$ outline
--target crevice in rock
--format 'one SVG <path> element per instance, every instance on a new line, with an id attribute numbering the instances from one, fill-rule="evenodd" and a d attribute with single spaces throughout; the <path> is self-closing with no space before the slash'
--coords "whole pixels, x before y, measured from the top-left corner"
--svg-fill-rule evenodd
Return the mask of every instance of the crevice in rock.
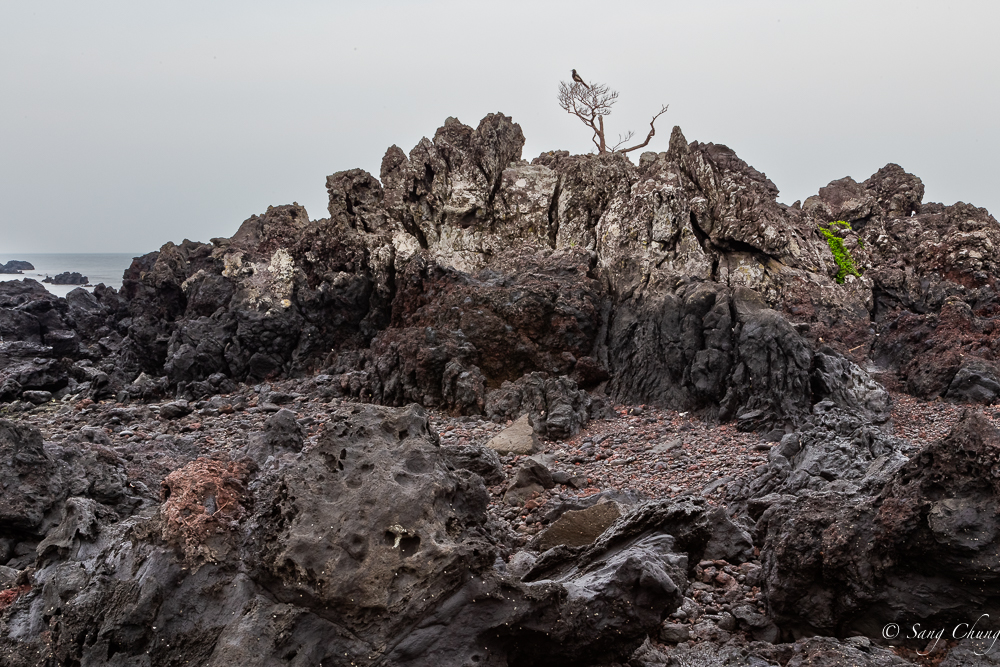
<path id="1" fill-rule="evenodd" d="M 560 175 L 557 180 L 552 194 L 550 204 L 548 210 L 548 241 L 551 248 L 555 249 L 556 245 L 559 227 L 558 207 L 559 199 L 561 195 L 563 177 Z"/>

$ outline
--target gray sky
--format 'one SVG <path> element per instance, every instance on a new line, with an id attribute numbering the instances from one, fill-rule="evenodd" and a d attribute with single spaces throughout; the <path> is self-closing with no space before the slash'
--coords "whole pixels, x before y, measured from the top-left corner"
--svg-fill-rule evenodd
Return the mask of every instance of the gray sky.
<path id="1" fill-rule="evenodd" d="M 671 126 L 680 124 L 688 140 L 725 143 L 776 183 L 786 204 L 808 196 L 831 180 L 849 175 L 860 181 L 891 161 L 924 179 L 927 201 L 968 201 L 1000 215 L 1000 73 L 1000 2 L 936 2 L 669 1 L 649 2 L 460 2 L 428 1 L 140 2 L 0 0 L 0 261 L 22 252 L 148 252 L 167 242 L 232 235 L 244 219 L 273 205 L 299 201 L 315 219 L 326 215 L 325 175 L 358 166 L 377 174 L 385 148 L 395 143 L 407 151 L 451 115 L 474 127 L 487 112 L 503 111 L 521 125 L 527 139 L 525 158 L 550 149 L 590 152 L 589 133 L 555 104 L 557 84 L 575 67 L 588 81 L 605 82 L 621 94 L 608 123 L 608 136 L 632 128 L 640 138 L 660 103 L 671 104 L 647 150 L 666 151 Z"/>

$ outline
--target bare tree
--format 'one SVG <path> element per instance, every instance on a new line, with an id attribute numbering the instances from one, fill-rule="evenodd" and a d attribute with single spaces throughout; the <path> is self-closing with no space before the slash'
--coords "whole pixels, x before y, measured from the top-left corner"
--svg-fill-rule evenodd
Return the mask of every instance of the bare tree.
<path id="1" fill-rule="evenodd" d="M 619 135 L 619 142 L 609 147 L 606 140 L 603 118 L 611 113 L 611 108 L 618 98 L 617 91 L 610 90 L 607 85 L 594 83 L 588 86 L 582 82 L 567 83 L 563 81 L 559 83 L 558 101 L 561 108 L 580 119 L 594 133 L 592 139 L 599 153 L 618 152 L 627 153 L 646 146 L 655 134 L 655 120 L 668 110 L 668 105 L 663 105 L 659 112 L 654 115 L 650 123 L 650 130 L 642 143 L 623 149 L 619 148 L 634 136 L 634 132 L 630 131 L 623 136 Z"/>

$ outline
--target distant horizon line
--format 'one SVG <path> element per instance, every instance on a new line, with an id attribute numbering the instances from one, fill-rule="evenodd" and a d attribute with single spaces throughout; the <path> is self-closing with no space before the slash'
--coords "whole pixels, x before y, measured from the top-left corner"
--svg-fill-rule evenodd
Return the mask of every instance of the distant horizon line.
<path id="1" fill-rule="evenodd" d="M 0 253 L 0 257 L 18 255 L 18 254 L 25 255 L 127 255 L 140 256 L 154 251 L 147 251 L 142 253 L 122 252 L 31 252 L 23 251 L 25 252 L 4 253 Z"/>

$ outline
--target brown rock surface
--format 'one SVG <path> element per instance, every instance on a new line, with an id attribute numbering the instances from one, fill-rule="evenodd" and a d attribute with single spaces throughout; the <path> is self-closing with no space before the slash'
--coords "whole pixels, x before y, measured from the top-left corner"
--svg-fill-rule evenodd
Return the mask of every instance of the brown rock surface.
<path id="1" fill-rule="evenodd" d="M 539 534 L 538 545 L 539 550 L 544 551 L 557 546 L 562 545 L 573 547 L 585 546 L 590 544 L 621 515 L 621 508 L 614 502 L 598 503 L 588 509 L 567 511 L 551 525 Z"/>

